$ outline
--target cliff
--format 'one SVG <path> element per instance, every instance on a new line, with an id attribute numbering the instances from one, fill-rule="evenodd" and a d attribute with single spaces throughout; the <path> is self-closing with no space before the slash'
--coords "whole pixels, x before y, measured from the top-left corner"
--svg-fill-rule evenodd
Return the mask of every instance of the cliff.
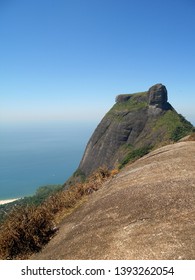
<path id="1" fill-rule="evenodd" d="M 156 84 L 147 91 L 141 93 L 120 95 L 116 97 L 116 103 L 105 116 L 97 127 L 89 141 L 78 169 L 74 176 L 81 175 L 88 176 L 100 166 L 105 166 L 111 169 L 125 165 L 129 159 L 133 159 L 138 154 L 142 155 L 157 147 L 178 141 L 178 140 L 191 132 L 193 126 L 180 115 L 176 111 L 168 102 L 168 96 L 166 87 L 161 84 Z"/>

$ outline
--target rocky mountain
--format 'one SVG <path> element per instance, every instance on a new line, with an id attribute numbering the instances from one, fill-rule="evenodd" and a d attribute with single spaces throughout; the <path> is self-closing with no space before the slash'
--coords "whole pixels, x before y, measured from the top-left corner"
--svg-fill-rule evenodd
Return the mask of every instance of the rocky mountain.
<path id="1" fill-rule="evenodd" d="M 60 226 L 59 232 L 40 253 L 32 256 L 32 259 L 105 259 L 159 259 L 182 259 L 195 260 L 195 226 L 194 222 L 195 216 L 195 142 L 189 141 L 167 145 L 151 152 L 135 162 L 126 166 L 111 180 L 106 182 L 100 190 L 90 195 L 88 201 L 64 219 Z"/>
<path id="2" fill-rule="evenodd" d="M 147 153 L 153 149 L 177 141 L 181 138 L 190 133 L 193 127 L 185 118 L 178 114 L 174 108 L 168 103 L 168 96 L 166 87 L 161 84 L 156 84 L 147 91 L 134 94 L 124 94 L 116 97 L 116 103 L 102 120 L 94 132 L 88 143 L 84 154 L 78 169 L 75 173 L 75 176 L 88 176 L 100 166 L 105 166 L 111 169 L 124 166 L 129 160 L 134 159 Z"/>
<path id="3" fill-rule="evenodd" d="M 91 192 L 83 202 L 61 221 L 58 232 L 39 254 L 34 254 L 30 259 L 138 259 L 195 259 L 194 215 L 195 211 L 195 160 L 194 156 L 195 150 L 194 133 L 190 134 L 194 127 L 169 104 L 166 87 L 160 83 L 151 87 L 148 91 L 134 94 L 119 95 L 116 99 L 116 103 L 100 122 L 88 143 L 85 152 L 78 169 L 74 175 L 76 177 L 88 176 L 102 165 L 111 169 L 118 167 L 124 167 L 119 173 L 105 182 L 98 191 Z"/>
<path id="4" fill-rule="evenodd" d="M 167 90 L 161 83 L 153 86 L 146 92 L 116 96 L 116 103 L 103 119 L 90 139 L 78 170 L 74 175 L 77 180 L 83 176 L 89 177 L 82 183 L 73 181 L 71 187 L 69 183 L 36 207 L 28 205 L 20 208 L 15 205 L 13 210 L 7 216 L 0 228 L 0 259 L 22 259 L 26 258 L 37 259 L 110 259 L 158 259 L 185 259 L 194 260 L 195 256 L 195 214 L 195 132 L 193 126 L 183 117 L 177 113 L 167 100 Z M 122 170 L 111 170 L 98 168 L 104 165 L 110 169 L 117 167 Z M 89 176 L 95 169 L 97 172 Z"/>

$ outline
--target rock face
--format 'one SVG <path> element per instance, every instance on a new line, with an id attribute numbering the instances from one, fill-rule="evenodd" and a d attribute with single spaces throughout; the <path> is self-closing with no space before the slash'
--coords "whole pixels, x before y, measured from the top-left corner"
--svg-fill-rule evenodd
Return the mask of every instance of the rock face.
<path id="1" fill-rule="evenodd" d="M 123 102 L 124 102 L 128 101 L 131 97 L 133 95 L 129 94 L 120 94 L 122 95 L 118 95 L 116 98 L 116 102 L 120 102 L 118 103 Z"/>
<path id="2" fill-rule="evenodd" d="M 168 106 L 167 101 L 168 97 L 167 96 L 167 90 L 165 86 L 161 84 L 156 84 L 150 88 L 148 92 L 149 94 L 149 105 L 156 106 L 158 107 L 166 110 Z"/>
<path id="3" fill-rule="evenodd" d="M 167 101 L 167 90 L 165 86 L 161 84 L 156 84 L 149 89 L 148 91 L 134 94 L 126 94 L 117 96 L 116 103 L 105 116 L 97 127 L 88 143 L 84 154 L 78 169 L 78 173 L 88 176 L 100 166 L 105 166 L 111 169 L 117 167 L 123 162 L 128 155 L 131 157 L 131 153 L 136 153 L 139 149 L 146 150 L 167 144 L 185 136 L 191 131 L 193 126 L 174 110 L 172 106 Z"/>
<path id="4" fill-rule="evenodd" d="M 195 142 L 190 141 L 177 143 L 165 146 L 150 153 L 132 164 L 127 166 L 114 178 L 109 181 L 97 192 L 93 193 L 89 200 L 69 216 L 65 218 L 60 227 L 59 232 L 41 252 L 33 256 L 33 259 L 56 259 L 60 260 L 67 259 L 110 259 L 122 259 L 126 260 L 139 259 L 148 260 L 156 259 L 173 260 L 171 259 L 195 260 L 195 226 L 194 222 L 195 216 Z"/>

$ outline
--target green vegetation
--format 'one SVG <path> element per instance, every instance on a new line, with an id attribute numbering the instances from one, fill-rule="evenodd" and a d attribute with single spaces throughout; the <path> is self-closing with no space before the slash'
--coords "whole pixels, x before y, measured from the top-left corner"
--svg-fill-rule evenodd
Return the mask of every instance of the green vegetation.
<path id="1" fill-rule="evenodd" d="M 132 150 L 126 154 L 126 155 L 122 161 L 121 162 L 119 166 L 119 169 L 122 169 L 127 163 L 132 162 L 142 157 L 150 152 L 152 148 L 151 146 L 144 146 L 144 147 Z"/>
<path id="2" fill-rule="evenodd" d="M 48 186 L 43 186 L 39 187 L 34 195 L 20 199 L 11 203 L 0 205 L 0 225 L 6 217 L 8 213 L 12 210 L 13 207 L 20 206 L 27 206 L 32 205 L 37 206 L 44 202 L 48 197 L 54 194 L 58 191 L 62 189 L 62 185 L 46 185 Z"/>
<path id="3" fill-rule="evenodd" d="M 39 205 L 43 202 L 50 196 L 59 191 L 62 189 L 62 185 L 48 185 L 46 186 L 42 186 L 38 188 L 34 196 L 28 197 L 24 199 L 26 202 L 26 204 L 30 204 Z"/>
<path id="4" fill-rule="evenodd" d="M 126 112 L 139 110 L 144 108 L 147 107 L 148 103 L 147 102 L 147 92 L 142 92 L 134 94 L 133 94 L 129 100 L 125 102 L 117 102 L 111 109 L 107 114 L 106 116 L 109 116 L 120 121 L 123 117 Z"/>
<path id="5" fill-rule="evenodd" d="M 156 131 L 161 130 L 162 132 L 162 136 L 165 142 L 164 142 L 166 145 L 166 139 L 169 143 L 171 141 L 170 140 L 175 142 L 187 135 L 189 135 L 193 130 L 194 129 L 190 122 L 187 121 L 182 115 L 178 114 L 173 110 L 168 110 L 159 118 L 157 120 L 153 125 L 153 128 L 151 123 L 151 126 L 152 134 L 148 134 L 148 139 L 154 135 Z M 154 147 L 155 146 L 150 145 L 144 146 L 140 148 L 135 149 L 132 145 L 124 145 L 124 149 L 126 150 L 126 154 L 119 166 L 119 169 L 123 168 L 127 163 L 132 162 L 140 158 L 150 152 Z M 162 142 L 162 138 L 159 138 L 159 142 Z"/>
<path id="6" fill-rule="evenodd" d="M 73 177 L 76 178 L 77 178 L 82 182 L 84 182 L 86 180 L 86 176 L 85 176 L 84 172 L 83 172 L 79 169 L 78 169 L 73 173 Z"/>
<path id="7" fill-rule="evenodd" d="M 191 133 L 193 129 L 193 127 L 190 122 L 187 121 L 182 115 L 178 114 L 175 111 L 169 110 L 163 114 L 161 118 L 158 119 L 153 129 L 153 131 L 154 131 L 161 128 L 162 129 L 163 129 L 167 136 L 167 139 L 169 139 L 175 142 L 182 138 L 183 137 Z"/>
<path id="8" fill-rule="evenodd" d="M 176 142 L 177 141 L 182 138 L 189 134 L 189 133 L 193 131 L 193 128 L 190 122 L 188 122 L 181 114 L 177 115 L 179 116 L 181 124 L 178 124 L 175 129 L 172 133 L 171 135 L 171 139 Z"/>
<path id="9" fill-rule="evenodd" d="M 146 107 L 148 104 L 146 100 L 145 100 L 141 98 L 145 96 L 145 93 L 137 93 L 139 94 L 132 95 L 132 97 L 127 101 L 123 103 L 116 103 L 113 108 L 113 109 L 117 111 L 121 111 L 125 109 L 129 111 L 132 110 L 136 110 Z"/>
<path id="10" fill-rule="evenodd" d="M 37 206 L 33 205 L 33 204 L 14 206 L 11 211 L 7 214 L 6 218 L 0 227 L 0 259 L 27 259 L 32 253 L 37 252 L 49 241 L 58 229 L 56 225 L 67 215 L 68 215 L 83 202 L 85 197 L 98 190 L 108 178 L 115 175 L 116 171 L 113 172 L 103 168 L 99 168 L 96 172 L 89 177 L 84 183 L 78 183 L 72 186 L 67 190 L 58 190 L 47 197 L 42 203 Z M 42 188 L 38 190 L 38 194 L 45 195 L 45 190 Z"/>

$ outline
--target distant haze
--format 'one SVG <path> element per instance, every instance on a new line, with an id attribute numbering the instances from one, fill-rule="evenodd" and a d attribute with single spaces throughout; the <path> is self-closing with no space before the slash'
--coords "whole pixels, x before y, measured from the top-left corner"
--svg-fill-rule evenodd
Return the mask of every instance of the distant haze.
<path id="1" fill-rule="evenodd" d="M 0 126 L 1 135 L 0 140 L 0 152 L 1 156 L 0 161 L 0 199 L 4 199 L 20 197 L 33 194 L 39 186 L 64 183 L 72 174 L 77 168 L 80 161 L 86 145 L 94 127 L 94 123 L 54 122 L 52 123 L 48 122 L 43 124 L 35 123 L 19 125 L 12 125 Z"/>
<path id="2" fill-rule="evenodd" d="M 17 1 L 0 1 L 0 34 L 1 38 L 0 65 L 0 122 L 22 122 L 62 120 L 69 121 L 92 120 L 98 123 L 111 106 L 116 95 L 123 93 L 132 93 L 147 90 L 152 84 L 163 83 L 167 87 L 171 104 L 181 113 L 194 123 L 195 117 L 194 106 L 195 102 L 194 73 L 195 58 L 194 54 L 195 44 L 194 28 L 195 24 L 195 6 L 193 1 L 171 1 L 141 0 L 137 1 L 121 0 L 100 0 L 96 1 L 86 0 L 65 0 L 52 1 L 48 0 L 19 0 Z"/>

